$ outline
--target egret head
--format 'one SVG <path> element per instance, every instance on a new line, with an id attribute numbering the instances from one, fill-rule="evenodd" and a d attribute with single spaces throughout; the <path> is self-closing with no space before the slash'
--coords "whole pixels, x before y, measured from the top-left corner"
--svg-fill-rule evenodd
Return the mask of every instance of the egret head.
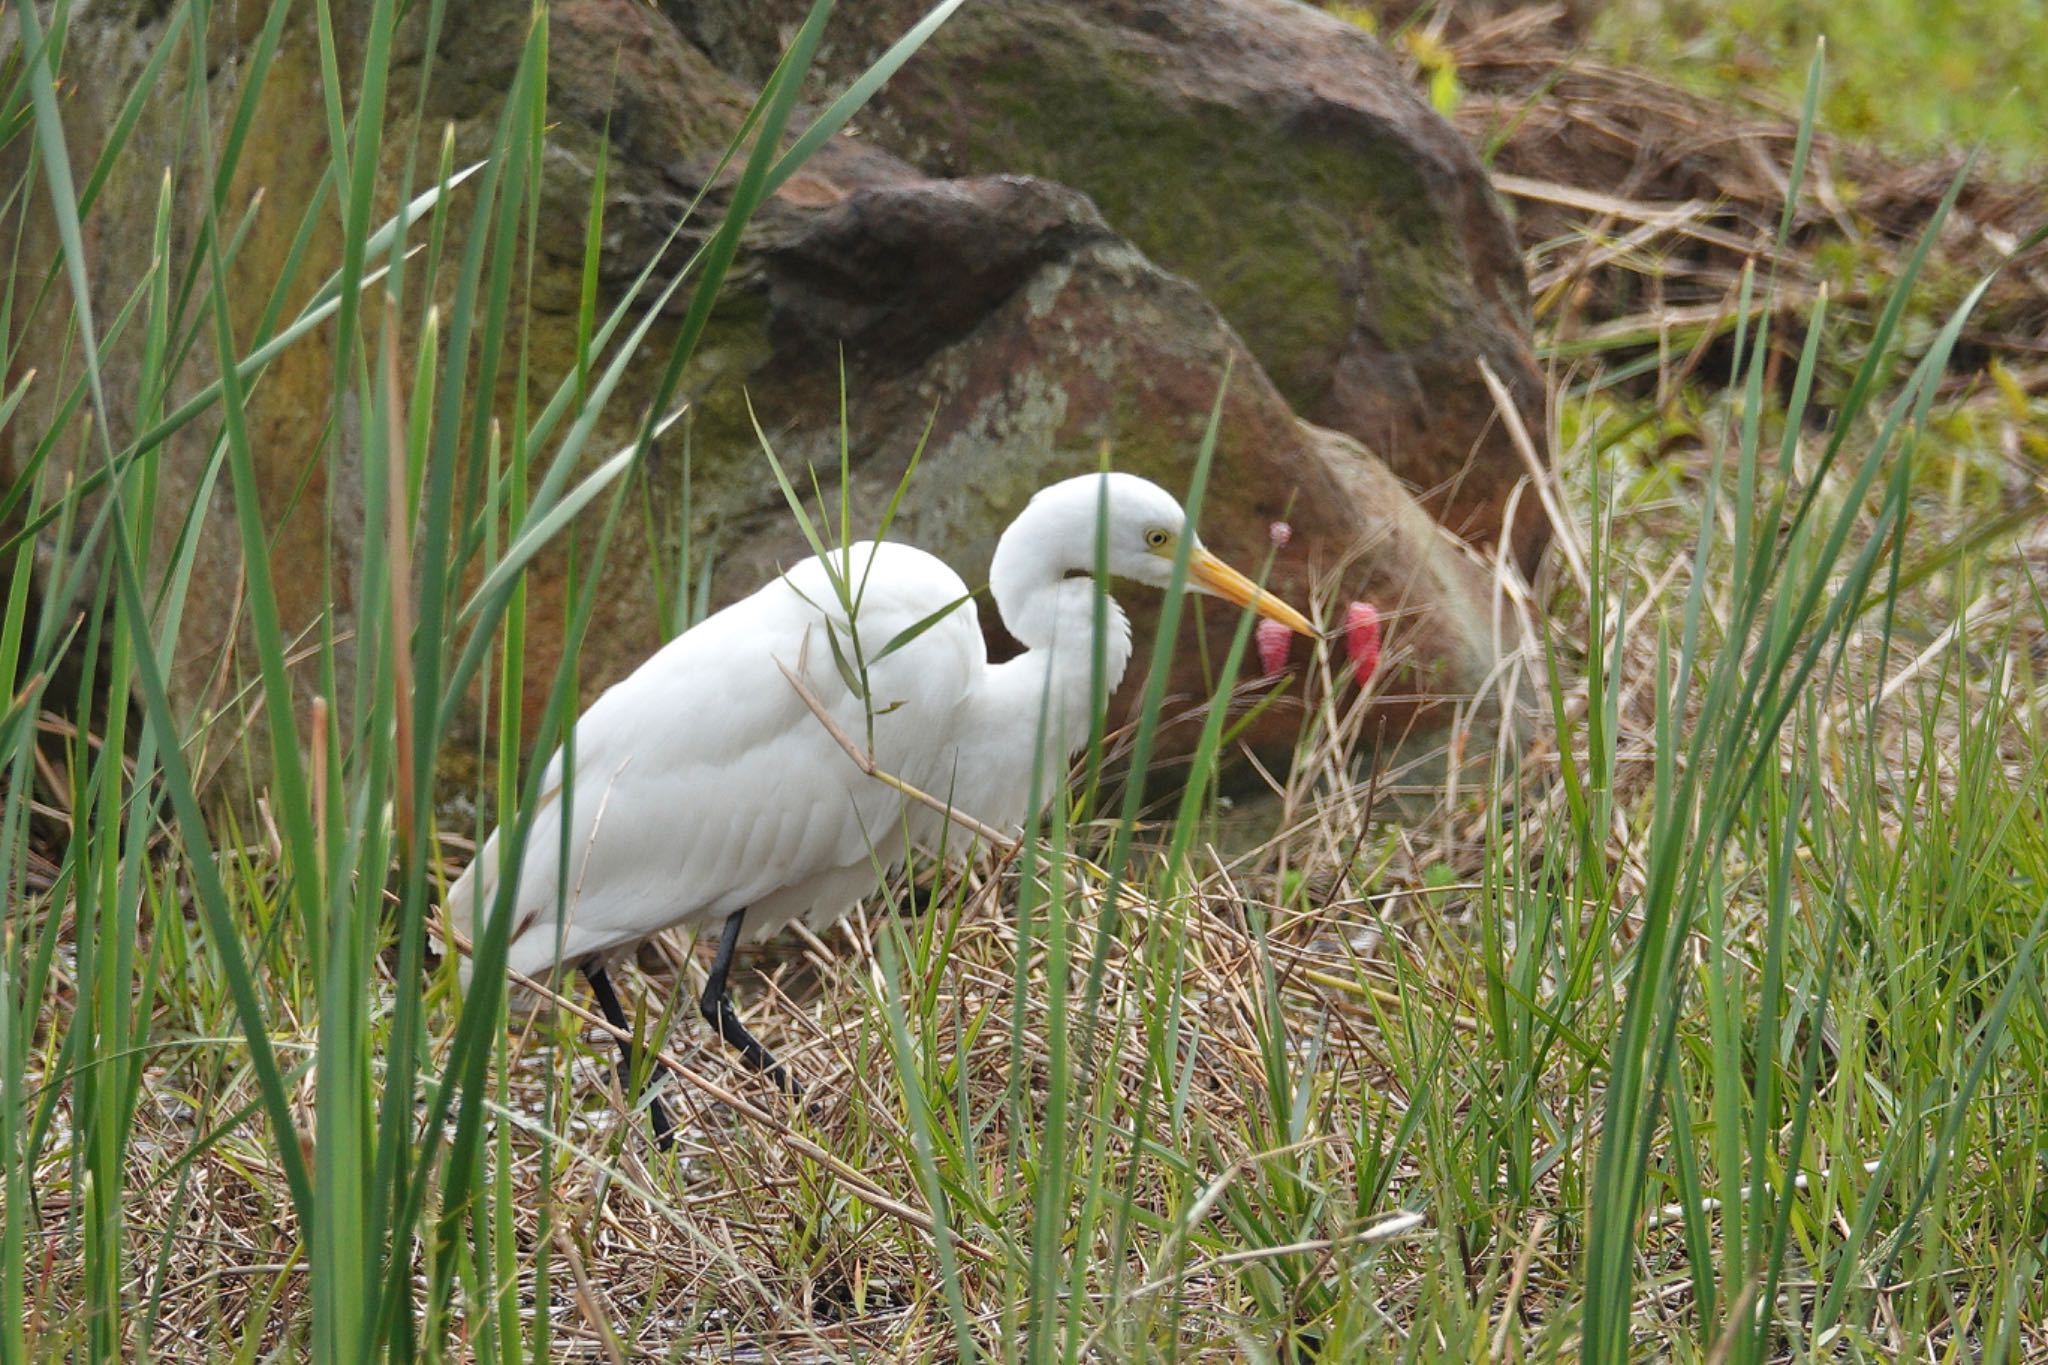
<path id="1" fill-rule="evenodd" d="M 1203 547 L 1180 502 L 1154 483 L 1132 474 L 1114 472 L 1076 477 L 1046 487 L 1034 497 L 1026 515 L 1060 540 L 1058 559 L 1067 574 L 1088 574 L 1101 561 L 1111 575 L 1166 590 L 1172 585 L 1176 561 L 1188 541 L 1184 588 L 1246 606 L 1307 636 L 1319 633 L 1305 617 Z M 1097 524 L 1102 525 L 1101 556 L 1098 560 Z"/>

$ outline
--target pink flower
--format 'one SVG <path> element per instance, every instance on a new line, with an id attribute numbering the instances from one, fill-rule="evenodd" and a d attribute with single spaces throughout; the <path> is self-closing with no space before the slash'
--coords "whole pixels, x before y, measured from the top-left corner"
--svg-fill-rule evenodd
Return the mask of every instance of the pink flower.
<path id="1" fill-rule="evenodd" d="M 1284 549 L 1290 542 L 1293 534 L 1291 526 L 1286 521 L 1276 520 L 1269 525 L 1269 537 L 1273 547 Z"/>
<path id="2" fill-rule="evenodd" d="M 1381 652 L 1381 634 L 1379 616 L 1375 608 L 1367 602 L 1353 601 L 1347 609 L 1346 648 L 1357 678 L 1361 685 L 1368 681 L 1377 669 Z"/>
<path id="3" fill-rule="evenodd" d="M 1293 632 L 1285 625 L 1277 621 L 1262 619 L 1255 625 L 1255 640 L 1264 673 L 1269 676 L 1282 672 L 1287 667 Z"/>

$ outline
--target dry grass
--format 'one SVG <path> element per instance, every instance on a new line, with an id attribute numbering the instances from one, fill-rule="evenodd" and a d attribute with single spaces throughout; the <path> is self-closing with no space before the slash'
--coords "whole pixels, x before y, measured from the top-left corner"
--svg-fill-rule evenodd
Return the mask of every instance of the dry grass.
<path id="1" fill-rule="evenodd" d="M 1817 135 L 1807 192 L 1794 206 L 1791 251 L 1775 248 L 1800 121 L 1797 111 L 1709 99 L 1647 72 L 1604 64 L 1588 56 L 1555 5 L 1531 5 L 1451 33 L 1446 40 L 1467 94 L 1456 112 L 1456 124 L 1488 157 L 1496 184 L 1515 209 L 1539 317 L 1547 320 L 1550 344 L 1583 343 L 1608 351 L 1621 341 L 1688 345 L 1703 332 L 1725 337 L 1742 267 L 1752 261 L 1778 272 L 1780 308 L 1796 314 L 1824 284 L 1838 307 L 1869 309 L 1877 305 L 1965 163 L 1960 157 L 1910 163 L 1826 134 Z M 2024 387 L 2048 389 L 2048 243 L 2009 263 L 1966 329 L 1961 357 L 1972 372 L 1994 356 L 2024 373 Z M 2037 182 L 2005 180 L 1979 167 L 1971 171 L 1937 244 L 1938 273 L 1950 280 L 1973 280 L 2003 263 L 2048 210 Z"/>
<path id="2" fill-rule="evenodd" d="M 1077 1291 L 1115 1297 L 1117 1323 L 1090 1320 L 1083 1355 L 1113 1359 L 1144 1343 L 1193 1359 L 1258 1357 L 1274 1346 L 1274 1304 L 1310 1285 L 1350 1299 L 1389 1354 L 1463 1298 L 1462 1327 L 1507 1357 L 1559 1348 L 1577 1307 L 1590 1122 L 1523 1201 L 1505 1201 L 1456 1136 L 1510 1081 L 1500 1062 L 1474 1064 L 1489 1028 L 1480 920 L 1504 907 L 1495 791 L 1469 789 L 1428 816 L 1360 824 L 1373 784 L 1332 784 L 1327 761 L 1269 799 L 1292 814 L 1274 839 L 1232 852 L 1204 849 L 1181 896 L 1131 898 L 1105 966 L 1102 1009 L 1070 1045 L 1089 1058 L 1088 1175 L 1160 1221 L 1111 1252 L 1110 1229 L 1094 1227 Z M 926 916 L 900 919 L 880 904 L 827 937 L 767 948 L 736 987 L 754 1026 L 812 1085 L 810 1113 L 790 1112 L 696 1024 L 682 953 L 634 984 L 643 1000 L 672 1002 L 672 1055 L 705 1086 L 670 1083 L 681 1137 L 673 1157 L 656 1155 L 636 1117 L 621 1112 L 606 1034 L 538 1029 L 517 1044 L 492 1128 L 509 1175 L 520 1315 L 528 1323 L 544 1298 L 527 1255 L 542 1238 L 555 1249 L 546 1296 L 556 1359 L 948 1359 L 955 1351 L 927 1229 L 874 1207 L 797 1146 L 812 1141 L 913 1212 L 929 1209 L 910 1168 L 905 1088 L 884 1045 L 887 997 L 914 999 L 919 1084 L 973 1132 L 952 1193 L 964 1292 L 980 1346 L 998 1356 L 1017 1338 L 1014 1245 L 1029 1237 L 1032 1171 L 1008 1157 L 1033 1145 L 1051 1046 L 1043 943 L 1019 944 L 1014 868 L 974 877 Z M 180 1036 L 217 1011 L 198 972 L 185 1011 L 165 1009 L 129 1149 L 129 1261 L 143 1277 L 132 1298 L 159 1304 L 149 1339 L 160 1359 L 215 1360 L 226 1344 L 285 1350 L 304 1326 L 305 1256 L 246 1074 L 227 1039 Z M 1971 620 L 2014 627 L 1956 686 L 1931 737 L 1914 683 L 1957 660 L 1934 646 L 1890 674 L 1891 694 L 1877 713 L 1904 770 L 1927 740 L 1952 752 L 1960 710 L 2002 690 L 2016 700 L 2004 738 L 2018 774 L 2036 755 L 2032 669 L 2048 638 L 2028 604 L 2040 537 L 2023 554 L 1979 561 Z M 1615 826 L 1603 842 L 1624 902 L 1641 889 L 1658 657 L 1653 633 L 1625 635 Z M 1637 625 L 1671 608 L 1689 508 L 1677 497 L 1618 514 L 1606 580 L 1630 587 Z M 54 1323 L 78 1306 L 71 1151 L 46 1143 L 34 1174 L 45 1273 L 37 1312 Z M 1667 1344 L 1688 1339 L 1692 1290 L 1674 1210 L 1647 1232 L 1638 1325 Z M 1568 821 L 1547 726 L 1514 759 L 1522 836 L 1541 848 L 1545 826 Z M 1837 767 L 1874 687 L 1874 651 L 1860 648 L 1807 743 Z M 1170 1123 L 1143 1042 L 1169 978 L 1186 1007 Z M 1568 1053 L 1525 1081 L 1590 1114 L 1601 1088 Z M 292 1017 L 292 983 L 275 980 L 280 1046 L 289 1060 L 315 1047 L 314 1019 Z M 1299 1108 L 1277 1115 L 1266 1068 L 1276 1030 L 1303 1091 Z M 1574 1002 L 1594 1044 L 1619 1002 L 1603 985 Z M 1073 921 L 1084 933 L 1101 919 L 1099 882 L 1077 867 Z M 1228 1207 L 1240 1193 L 1246 1207 L 1299 1215 L 1253 1234 Z M 1564 593 L 1554 638 L 1584 640 L 1587 623 Z M 62 993 L 47 1003 L 45 1058 L 70 1021 Z M 1738 896 L 1730 911 L 1737 939 L 1756 931 L 1762 909 Z M 1887 840 L 1912 846 L 1902 810 L 1884 812 Z M 2048 1321 L 2023 1324 L 2025 1350 L 2048 1351 Z M 1915 615 L 1946 616 L 1942 589 L 1924 588 Z M 888 932 L 908 934 L 896 967 L 874 951 Z M 720 1100 L 728 1092 L 774 1112 L 753 1120 Z M 1590 701 L 1577 682 L 1562 709 L 1582 717 Z M 1618 951 L 1635 932 L 1626 915 L 1614 925 Z M 1336 1310 L 1326 1301 L 1303 1316 L 1322 1326 Z M 1926 523 L 1929 542 L 1966 528 Z M 310 1131 L 310 1088 L 296 1098 Z M 1882 1346 L 1887 1297 L 1872 1329 Z"/>

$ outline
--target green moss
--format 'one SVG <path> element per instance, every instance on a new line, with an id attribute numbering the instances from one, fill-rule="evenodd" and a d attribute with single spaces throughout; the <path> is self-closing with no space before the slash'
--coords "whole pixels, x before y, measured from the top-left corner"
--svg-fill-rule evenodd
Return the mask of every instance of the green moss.
<path id="1" fill-rule="evenodd" d="M 1385 348 L 1395 352 L 1420 348 L 1445 330 L 1445 320 L 1470 313 L 1469 286 L 1462 276 L 1444 268 L 1441 245 L 1419 243 L 1404 231 L 1390 225 L 1376 225 L 1366 232 L 1363 253 L 1371 264 L 1368 317 L 1370 327 Z"/>
<path id="2" fill-rule="evenodd" d="M 706 328 L 684 380 L 683 391 L 691 405 L 689 417 L 693 479 L 699 494 L 698 525 L 692 527 L 693 536 L 706 531 L 715 500 L 701 496 L 743 483 L 766 483 L 770 476 L 761 456 L 747 401 L 749 379 L 772 354 L 767 332 L 768 306 L 763 294 L 734 289 L 723 295 Z M 672 478 L 665 469 L 656 481 L 671 487 L 680 479 L 679 456 L 664 452 L 664 460 L 678 463 Z"/>
<path id="3" fill-rule="evenodd" d="M 1112 225 L 1163 267 L 1193 278 L 1246 340 L 1289 399 L 1301 405 L 1317 396 L 1354 325 L 1363 251 L 1379 333 L 1395 349 L 1425 345 L 1455 315 L 1447 283 L 1461 269 L 1456 239 L 1430 208 L 1424 187 L 1401 148 L 1356 136 L 1342 141 L 1274 128 L 1198 91 L 1170 96 L 1174 78 L 1147 55 L 1062 13 L 1054 16 L 1023 9 L 984 9 L 956 35 L 959 57 L 942 81 L 973 82 L 975 101 L 989 112 L 964 133 L 973 164 L 997 164 L 1062 181 L 1090 195 Z M 1159 187 L 1194 181 L 1193 194 L 1162 194 Z M 945 107 L 947 91 L 940 89 L 932 107 Z"/>

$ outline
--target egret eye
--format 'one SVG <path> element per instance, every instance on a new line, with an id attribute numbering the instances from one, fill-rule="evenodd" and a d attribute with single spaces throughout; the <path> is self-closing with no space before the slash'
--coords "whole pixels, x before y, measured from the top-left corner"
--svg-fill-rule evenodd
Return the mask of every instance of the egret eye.
<path id="1" fill-rule="evenodd" d="M 1145 534 L 1145 542 L 1148 547 L 1156 550 L 1165 547 L 1171 540 L 1171 533 L 1163 528 L 1154 528 Z"/>

